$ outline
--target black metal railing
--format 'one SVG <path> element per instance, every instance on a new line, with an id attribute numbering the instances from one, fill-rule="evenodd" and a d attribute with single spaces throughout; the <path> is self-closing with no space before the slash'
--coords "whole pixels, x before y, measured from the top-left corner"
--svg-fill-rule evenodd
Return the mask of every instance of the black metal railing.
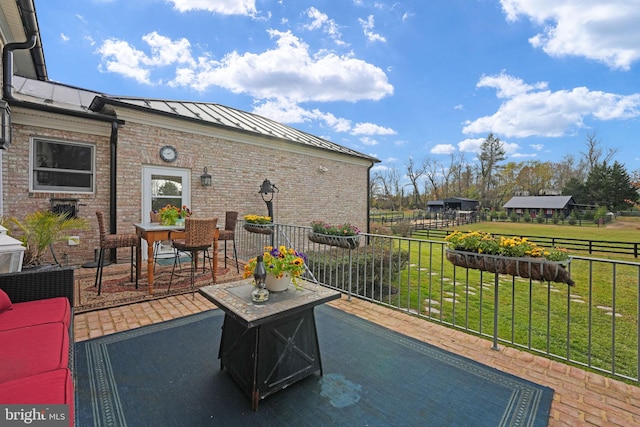
<path id="1" fill-rule="evenodd" d="M 308 238 L 309 227 L 276 224 L 273 235 L 261 235 L 247 232 L 240 227 L 236 239 L 239 258 L 245 260 L 260 253 L 264 245 L 288 245 L 308 255 L 309 279 L 344 292 L 350 298 L 359 298 L 394 308 L 437 323 L 494 340 L 495 346 L 499 344 L 514 346 L 550 358 L 570 363 L 632 382 L 639 382 L 640 327 L 638 323 L 640 300 L 640 263 L 578 256 L 573 256 L 568 267 L 576 286 L 569 286 L 563 283 L 543 282 L 507 275 L 490 273 L 455 266 L 446 259 L 444 241 L 362 234 L 359 247 L 351 250 L 311 242 Z"/>

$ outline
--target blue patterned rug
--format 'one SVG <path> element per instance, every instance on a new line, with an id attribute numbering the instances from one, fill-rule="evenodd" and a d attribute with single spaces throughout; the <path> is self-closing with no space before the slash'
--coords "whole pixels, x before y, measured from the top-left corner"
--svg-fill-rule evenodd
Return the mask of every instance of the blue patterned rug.
<path id="1" fill-rule="evenodd" d="M 315 309 L 324 376 L 313 375 L 261 401 L 257 413 L 251 410 L 250 402 L 220 365 L 217 358 L 223 315 L 220 309 L 82 342 L 76 344 L 76 413 L 78 426 L 190 426 L 520 426 L 547 426 L 553 390 L 447 352 L 327 306 L 322 306 Z"/>

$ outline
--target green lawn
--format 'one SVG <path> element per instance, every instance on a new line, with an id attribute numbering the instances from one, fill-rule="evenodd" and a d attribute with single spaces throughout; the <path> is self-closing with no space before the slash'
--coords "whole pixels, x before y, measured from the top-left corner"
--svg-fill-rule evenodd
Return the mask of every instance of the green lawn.
<path id="1" fill-rule="evenodd" d="M 640 275 L 640 264 L 633 257 L 608 257 L 623 259 L 625 264 L 576 260 L 571 262 L 571 274 L 577 285 L 573 287 L 560 283 L 545 283 L 503 275 L 499 276 L 499 305 L 498 330 L 501 339 L 550 354 L 569 358 L 583 364 L 631 378 L 638 378 L 638 283 Z M 441 245 L 405 240 L 402 247 L 410 253 L 409 267 L 400 272 L 398 291 L 388 302 L 429 316 L 439 321 L 487 335 L 493 334 L 494 274 L 459 268 L 455 268 L 443 257 Z M 473 230 L 512 235 L 531 235 L 551 237 L 633 242 L 640 234 L 634 226 L 640 222 L 635 218 L 624 229 L 608 228 L 512 223 L 481 223 L 473 225 Z M 614 308 L 617 316 L 611 315 Z M 597 255 L 580 254 L 592 257 Z"/>

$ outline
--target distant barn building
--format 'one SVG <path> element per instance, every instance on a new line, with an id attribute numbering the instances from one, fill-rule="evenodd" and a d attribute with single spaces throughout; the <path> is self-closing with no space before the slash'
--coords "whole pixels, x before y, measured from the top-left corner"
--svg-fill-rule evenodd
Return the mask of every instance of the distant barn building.
<path id="1" fill-rule="evenodd" d="M 430 201 L 427 202 L 427 211 L 430 212 L 463 211 L 477 211 L 479 205 L 479 201 L 467 198 L 455 197 L 449 199 Z"/>
<path id="2" fill-rule="evenodd" d="M 558 215 L 563 214 L 568 217 L 570 212 L 578 206 L 572 196 L 514 196 L 506 203 L 503 206 L 508 215 L 515 213 L 522 216 L 527 209 L 534 218 L 541 209 L 547 217 L 552 217 L 554 213 Z"/>

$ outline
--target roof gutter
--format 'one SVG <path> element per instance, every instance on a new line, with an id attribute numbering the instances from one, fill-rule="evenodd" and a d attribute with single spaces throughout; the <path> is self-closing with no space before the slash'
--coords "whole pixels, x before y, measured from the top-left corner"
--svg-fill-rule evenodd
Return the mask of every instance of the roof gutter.
<path id="1" fill-rule="evenodd" d="M 17 0 L 16 2 L 19 9 L 26 35 L 30 35 L 32 34 L 36 36 L 36 44 L 30 50 L 31 57 L 35 72 L 38 80 L 46 81 L 48 78 L 39 28 L 34 2 L 36 0 Z"/>

